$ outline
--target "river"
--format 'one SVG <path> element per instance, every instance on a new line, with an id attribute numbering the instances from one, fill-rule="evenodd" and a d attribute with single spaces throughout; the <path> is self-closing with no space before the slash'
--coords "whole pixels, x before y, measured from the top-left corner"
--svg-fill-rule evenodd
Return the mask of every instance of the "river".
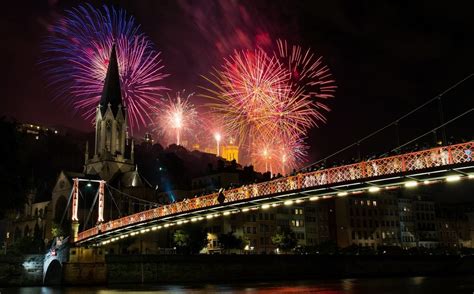
<path id="1" fill-rule="evenodd" d="M 205 284 L 199 285 L 195 284 L 175 285 L 130 285 L 94 287 L 64 287 L 60 288 L 48 287 L 0 288 L 1 294 L 34 294 L 38 293 L 51 294 L 65 293 L 70 294 L 112 294 L 135 293 L 139 294 L 152 293 L 272 293 L 318 293 L 322 294 L 351 293 L 357 294 L 364 293 L 401 293 L 405 294 L 418 293 L 428 293 L 432 294 L 439 293 L 474 293 L 474 276 L 450 276 L 448 277 L 410 277 L 376 278 L 340 279 L 322 280 L 304 280 L 298 281 L 258 282 L 234 284 Z"/>

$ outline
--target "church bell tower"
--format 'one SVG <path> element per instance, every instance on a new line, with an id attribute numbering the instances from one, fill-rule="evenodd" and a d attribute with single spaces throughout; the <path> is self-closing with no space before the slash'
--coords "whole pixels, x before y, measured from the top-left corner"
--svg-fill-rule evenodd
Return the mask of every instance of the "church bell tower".
<path id="1" fill-rule="evenodd" d="M 126 108 L 123 104 L 121 90 L 118 61 L 117 60 L 115 43 L 112 48 L 109 63 L 102 93 L 99 104 L 96 109 L 95 128 L 95 144 L 93 157 L 89 158 L 88 149 L 86 153 L 85 168 L 85 174 L 98 174 L 103 179 L 107 181 L 117 172 L 128 172 L 134 169 L 133 153 L 126 157 L 127 124 L 128 118 Z"/>

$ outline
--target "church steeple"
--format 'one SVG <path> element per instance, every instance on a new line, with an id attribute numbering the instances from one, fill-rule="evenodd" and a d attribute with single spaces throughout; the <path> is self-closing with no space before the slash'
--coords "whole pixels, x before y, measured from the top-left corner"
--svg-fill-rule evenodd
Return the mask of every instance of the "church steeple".
<path id="1" fill-rule="evenodd" d="M 96 129 L 94 155 L 92 158 L 86 158 L 85 172 L 89 174 L 99 174 L 104 179 L 109 180 L 118 170 L 123 171 L 133 170 L 133 157 L 126 156 L 125 152 L 126 150 L 125 146 L 128 126 L 127 123 L 128 119 L 126 107 L 123 104 L 120 81 L 119 68 L 116 51 L 115 43 L 112 47 L 102 94 L 96 112 L 96 116 L 95 125 Z"/>
<path id="2" fill-rule="evenodd" d="M 115 117 L 119 109 L 119 105 L 123 105 L 121 93 L 120 79 L 118 62 L 116 52 L 116 47 L 114 43 L 112 48 L 105 80 L 99 106 L 101 111 L 102 115 L 106 115 L 105 114 L 109 105 Z"/>

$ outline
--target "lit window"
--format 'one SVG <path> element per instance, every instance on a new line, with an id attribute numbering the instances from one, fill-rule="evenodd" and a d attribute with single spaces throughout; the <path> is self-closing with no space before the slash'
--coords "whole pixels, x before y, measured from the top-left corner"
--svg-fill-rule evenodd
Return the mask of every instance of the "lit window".
<path id="1" fill-rule="evenodd" d="M 304 221 L 302 220 L 291 220 L 291 225 L 295 227 L 302 227 L 304 225 Z"/>
<path id="2" fill-rule="evenodd" d="M 294 214 L 297 215 L 302 215 L 303 213 L 303 209 L 299 208 L 297 208 L 294 210 Z"/>

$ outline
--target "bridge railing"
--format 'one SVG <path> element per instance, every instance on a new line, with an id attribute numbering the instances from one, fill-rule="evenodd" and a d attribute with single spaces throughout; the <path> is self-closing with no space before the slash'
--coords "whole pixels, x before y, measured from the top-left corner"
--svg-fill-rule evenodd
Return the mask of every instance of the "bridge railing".
<path id="1" fill-rule="evenodd" d="M 225 198 L 224 202 L 228 203 L 257 197 L 293 191 L 301 189 L 370 178 L 400 173 L 463 163 L 472 161 L 472 150 L 474 146 L 474 141 L 465 143 L 435 148 L 410 153 L 361 162 L 353 164 L 325 169 L 281 178 L 261 183 L 241 186 L 241 187 L 224 191 Z M 95 227 L 79 233 L 78 240 L 83 240 L 98 234 L 134 224 L 184 212 L 213 206 L 218 204 L 217 198 L 218 194 L 214 193 L 155 208 L 101 224 Z"/>

